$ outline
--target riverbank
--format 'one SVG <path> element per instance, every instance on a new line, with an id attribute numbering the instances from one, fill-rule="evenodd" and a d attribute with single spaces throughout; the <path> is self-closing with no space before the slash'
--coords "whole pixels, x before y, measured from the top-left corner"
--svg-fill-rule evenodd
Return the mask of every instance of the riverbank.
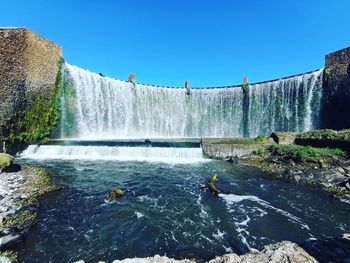
<path id="1" fill-rule="evenodd" d="M 253 262 L 266 263 L 297 263 L 338 262 L 350 262 L 350 234 L 345 234 L 337 238 L 326 238 L 321 240 L 317 239 L 309 239 L 298 244 L 288 241 L 282 241 L 274 244 L 266 245 L 261 251 L 255 250 L 251 250 L 248 254 L 239 255 L 235 253 L 231 253 L 216 257 L 208 261 L 210 263 L 249 263 Z M 164 256 L 155 255 L 154 257 L 140 258 L 129 258 L 121 260 L 115 260 L 111 263 L 188 263 L 197 262 L 196 259 L 186 259 L 178 260 Z M 85 263 L 84 259 L 74 263 Z M 99 261 L 99 263 L 106 263 L 103 261 Z"/>
<path id="2" fill-rule="evenodd" d="M 0 252 L 0 256 L 1 262 L 16 262 L 17 258 L 16 253 L 10 251 L 13 245 L 21 241 L 30 228 L 36 223 L 37 213 L 39 205 L 38 201 L 38 197 L 46 193 L 60 189 L 51 184 L 51 177 L 43 168 L 26 166 L 22 167 L 20 165 L 11 163 L 0 174 Z M 4 261 L 6 257 L 8 261 Z"/>
<path id="3" fill-rule="evenodd" d="M 254 139 L 249 138 L 205 139 L 203 141 L 203 151 L 209 158 L 226 160 L 260 168 L 268 177 L 279 179 L 298 184 L 318 187 L 328 192 L 333 196 L 344 202 L 350 203 L 350 164 L 348 143 L 349 144 L 350 130 L 335 131 L 331 130 L 315 130 L 313 131 L 298 133 L 272 133 L 270 138 L 261 136 Z M 308 145 L 310 142 L 312 146 Z"/>

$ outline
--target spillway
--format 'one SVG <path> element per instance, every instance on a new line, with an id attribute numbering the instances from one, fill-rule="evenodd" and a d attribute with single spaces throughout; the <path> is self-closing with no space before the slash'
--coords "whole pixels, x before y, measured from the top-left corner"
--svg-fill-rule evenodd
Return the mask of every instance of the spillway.
<path id="1" fill-rule="evenodd" d="M 268 134 L 273 131 L 303 131 L 318 127 L 320 108 L 323 69 L 305 74 L 263 83 L 251 84 L 249 90 L 249 103 L 244 107 L 244 96 L 240 87 L 208 88 L 191 89 L 191 95 L 186 95 L 184 88 L 171 88 L 137 84 L 135 86 L 131 83 L 102 76 L 66 63 L 64 67 L 65 88 L 62 99 L 61 138 L 79 138 L 102 139 L 111 138 L 200 137 L 240 137 L 247 135 L 252 137 L 261 134 Z M 246 119 L 244 122 L 244 111 L 246 111 Z"/>

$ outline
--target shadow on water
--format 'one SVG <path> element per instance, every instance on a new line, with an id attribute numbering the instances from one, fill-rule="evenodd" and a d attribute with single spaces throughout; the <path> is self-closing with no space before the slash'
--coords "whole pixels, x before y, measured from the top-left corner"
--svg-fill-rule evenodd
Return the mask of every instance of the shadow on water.
<path id="1" fill-rule="evenodd" d="M 298 242 L 310 238 L 320 238 L 339 235 L 350 230 L 347 213 L 349 206 L 316 189 L 303 187 L 262 177 L 257 169 L 215 161 L 206 163 L 175 164 L 138 162 L 46 160 L 45 162 L 37 161 L 23 161 L 23 164 L 30 163 L 42 165 L 54 173 L 53 182 L 63 187 L 62 191 L 45 196 L 40 199 L 39 222 L 32 228 L 22 244 L 17 247 L 22 261 L 29 262 L 73 262 L 83 258 L 86 262 L 109 261 L 116 259 L 151 256 L 158 254 L 176 258 L 195 258 L 200 261 L 231 252 L 242 254 L 247 252 L 252 248 L 260 249 L 265 245 L 284 240 Z M 218 198 L 199 186 L 207 181 L 214 172 L 220 176 L 216 186 L 224 192 Z M 104 202 L 105 196 L 114 186 L 125 189 L 125 196 L 114 203 L 108 204 Z"/>
<path id="2" fill-rule="evenodd" d="M 321 240 L 306 240 L 299 243 L 299 245 L 319 262 L 327 262 L 340 263 L 350 263 L 350 240 L 343 238 L 325 238 Z"/>

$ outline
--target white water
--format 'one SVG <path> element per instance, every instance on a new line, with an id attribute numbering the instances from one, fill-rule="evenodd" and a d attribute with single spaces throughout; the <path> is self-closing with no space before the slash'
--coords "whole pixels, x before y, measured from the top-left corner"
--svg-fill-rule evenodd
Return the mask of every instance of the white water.
<path id="1" fill-rule="evenodd" d="M 102 76 L 66 63 L 64 67 L 65 77 L 65 87 L 62 99 L 62 114 L 61 137 L 66 138 L 102 139 L 114 138 L 197 137 L 221 137 L 240 136 L 244 135 L 243 114 L 243 96 L 241 88 L 192 89 L 190 97 L 186 95 L 185 89 L 160 87 L 137 84 L 135 87 L 130 83 Z M 315 72 L 280 80 L 251 85 L 249 97 L 250 101 L 248 117 L 248 135 L 253 136 L 260 134 L 268 134 L 273 131 L 285 130 L 292 131 L 306 130 L 317 126 L 317 118 L 319 113 L 320 89 L 321 78 L 323 69 Z"/>
<path id="2" fill-rule="evenodd" d="M 21 155 L 22 158 L 41 159 L 80 159 L 99 160 L 140 161 L 162 162 L 173 163 L 185 163 L 206 162 L 210 160 L 203 158 L 202 148 L 173 148 L 151 147 L 119 147 L 97 146 L 69 146 L 47 145 L 30 145 Z"/>

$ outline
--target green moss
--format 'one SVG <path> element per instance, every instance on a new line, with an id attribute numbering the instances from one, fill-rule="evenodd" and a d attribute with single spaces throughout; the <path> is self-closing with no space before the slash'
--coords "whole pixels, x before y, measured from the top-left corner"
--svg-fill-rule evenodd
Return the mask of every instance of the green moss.
<path id="1" fill-rule="evenodd" d="M 28 221 L 33 222 L 37 216 L 37 212 L 29 210 L 24 210 L 23 212 L 4 217 L 1 224 L 1 227 L 6 228 L 16 228 L 21 229 L 21 225 L 22 226 Z"/>
<path id="2" fill-rule="evenodd" d="M 2 153 L 0 153 L 0 167 L 6 167 L 10 166 L 13 162 L 14 161 L 14 157 L 8 154 Z"/>
<path id="3" fill-rule="evenodd" d="M 49 173 L 43 168 L 39 167 L 31 167 L 27 168 L 34 177 L 30 188 L 31 192 L 31 196 L 25 200 L 19 202 L 16 204 L 24 210 L 20 213 L 12 214 L 4 217 L 0 225 L 0 228 L 15 228 L 19 229 L 26 228 L 34 223 L 35 219 L 37 216 L 37 212 L 32 209 L 34 205 L 38 205 L 38 196 L 52 191 L 59 190 L 56 186 L 51 183 L 51 177 Z"/>
<path id="4" fill-rule="evenodd" d="M 326 80 L 330 80 L 331 76 L 331 68 L 330 67 L 326 67 L 324 71 L 325 74 L 325 78 Z"/>
<path id="5" fill-rule="evenodd" d="M 296 162 L 318 162 L 322 159 L 320 158 L 334 155 L 342 157 L 346 157 L 346 153 L 341 149 L 319 148 L 309 146 L 289 145 L 271 145 L 266 148 L 267 152 L 272 156 L 273 156 L 285 159 L 290 159 Z"/>
<path id="6" fill-rule="evenodd" d="M 249 81 L 247 77 L 244 77 L 243 80 L 242 88 L 243 94 L 248 94 L 249 92 Z"/>
<path id="7" fill-rule="evenodd" d="M 297 138 L 308 139 L 320 139 L 339 140 L 343 140 L 350 141 L 350 129 L 343 130 L 337 131 L 329 129 L 324 129 L 322 130 L 313 130 L 305 132 L 299 133 L 297 136 Z"/>
<path id="8" fill-rule="evenodd" d="M 4 252 L 0 252 L 0 257 L 5 257 L 11 260 L 12 262 L 17 263 L 18 261 L 18 256 L 17 252 L 9 251 L 2 251 Z"/>
<path id="9" fill-rule="evenodd" d="M 13 131 L 9 138 L 10 141 L 23 141 L 29 143 L 49 138 L 50 136 L 57 126 L 60 120 L 60 101 L 62 93 L 63 87 L 63 79 L 61 71 L 62 65 L 64 63 L 64 59 L 60 58 L 58 62 L 58 72 L 56 78 L 56 86 L 55 93 L 52 98 L 48 100 L 47 98 L 39 96 L 32 96 L 28 98 L 27 103 L 27 110 L 21 113 L 19 119 L 17 130 Z"/>
<path id="10" fill-rule="evenodd" d="M 35 176 L 36 177 L 34 182 L 33 186 L 35 189 L 35 193 L 34 193 L 36 196 L 41 195 L 45 193 L 51 192 L 57 190 L 57 187 L 53 184 L 51 182 L 51 177 L 49 173 L 44 168 L 38 167 L 31 167 L 30 170 Z"/>

